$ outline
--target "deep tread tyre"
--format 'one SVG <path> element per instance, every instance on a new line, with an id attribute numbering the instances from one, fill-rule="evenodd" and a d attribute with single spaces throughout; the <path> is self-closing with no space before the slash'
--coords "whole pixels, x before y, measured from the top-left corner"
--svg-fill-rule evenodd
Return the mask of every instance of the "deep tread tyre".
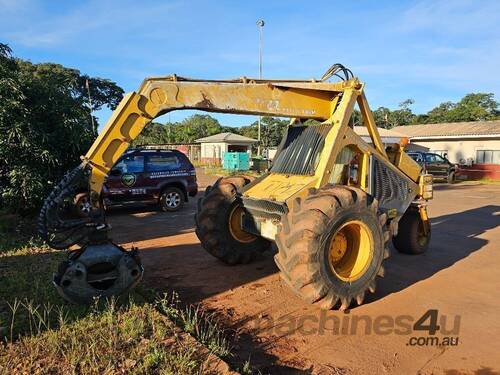
<path id="1" fill-rule="evenodd" d="M 397 236 L 394 236 L 392 241 L 394 246 L 399 252 L 412 255 L 418 255 L 426 252 L 431 238 L 430 221 L 429 224 L 429 233 L 426 235 L 423 234 L 423 224 L 418 211 L 410 206 L 398 223 L 398 232 Z"/>
<path id="2" fill-rule="evenodd" d="M 390 256 L 387 245 L 390 235 L 387 223 L 387 214 L 379 212 L 377 201 L 358 188 L 341 186 L 327 186 L 318 190 L 310 189 L 308 197 L 302 200 L 298 199 L 292 210 L 282 218 L 282 225 L 277 236 L 277 243 L 279 251 L 275 256 L 275 260 L 281 272 L 281 277 L 292 290 L 306 301 L 325 309 L 330 309 L 337 306 L 342 310 L 347 309 L 354 300 L 361 305 L 367 290 L 374 292 L 376 287 L 376 276 L 384 276 L 383 260 Z M 344 228 L 357 222 L 370 237 L 370 256 L 356 278 L 342 278 L 330 265 L 330 245 L 334 237 Z"/>
<path id="3" fill-rule="evenodd" d="M 239 264 L 246 264 L 253 260 L 256 256 L 269 248 L 271 244 L 268 240 L 258 236 L 249 236 L 244 243 L 240 241 L 232 235 L 229 225 L 231 213 L 241 205 L 238 191 L 252 180 L 247 177 L 225 177 L 218 180 L 214 185 L 207 189 L 204 196 L 198 200 L 198 209 L 195 216 L 196 228 L 196 233 L 200 241 L 203 248 L 209 253 L 223 262 L 230 265 Z"/>

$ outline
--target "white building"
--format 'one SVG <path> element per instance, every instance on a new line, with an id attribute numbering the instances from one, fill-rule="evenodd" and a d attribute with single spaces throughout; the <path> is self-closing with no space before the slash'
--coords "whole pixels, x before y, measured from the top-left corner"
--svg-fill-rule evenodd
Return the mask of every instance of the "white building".
<path id="1" fill-rule="evenodd" d="M 399 126 L 391 129 L 402 134 L 410 139 L 411 144 L 416 144 L 427 147 L 432 152 L 442 155 L 446 154 L 447 158 L 453 163 L 468 164 L 477 164 L 500 165 L 500 121 L 483 121 L 419 125 Z"/>
<path id="2" fill-rule="evenodd" d="M 252 138 L 251 138 L 228 132 L 225 132 L 198 139 L 194 142 L 200 143 L 201 147 L 201 152 L 200 154 L 202 163 L 207 164 L 222 165 L 223 155 L 226 152 L 247 152 L 251 157 L 251 145 L 258 141 Z"/>

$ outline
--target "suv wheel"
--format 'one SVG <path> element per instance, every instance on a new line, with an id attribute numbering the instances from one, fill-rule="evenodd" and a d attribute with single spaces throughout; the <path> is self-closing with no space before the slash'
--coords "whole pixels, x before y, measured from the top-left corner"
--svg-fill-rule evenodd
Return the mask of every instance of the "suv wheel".
<path id="1" fill-rule="evenodd" d="M 450 183 L 450 184 L 455 182 L 455 173 L 454 171 L 450 171 L 447 177 L 447 182 Z"/>
<path id="2" fill-rule="evenodd" d="M 76 195 L 74 199 L 74 211 L 78 217 L 83 218 L 87 218 L 90 214 L 92 209 L 92 205 L 90 201 L 89 194 L 85 192 L 83 192 Z M 103 210 L 106 210 L 106 206 L 101 196 L 100 201 L 100 205 Z"/>
<path id="3" fill-rule="evenodd" d="M 182 206 L 184 202 L 184 195 L 182 191 L 178 188 L 174 187 L 167 187 L 162 193 L 160 200 L 160 206 L 162 210 L 167 212 L 171 212 L 179 210 Z"/>
<path id="4" fill-rule="evenodd" d="M 91 211 L 92 206 L 91 205 L 88 193 L 79 193 L 75 198 L 75 206 L 76 212 L 78 216 L 84 218 L 89 216 Z"/>

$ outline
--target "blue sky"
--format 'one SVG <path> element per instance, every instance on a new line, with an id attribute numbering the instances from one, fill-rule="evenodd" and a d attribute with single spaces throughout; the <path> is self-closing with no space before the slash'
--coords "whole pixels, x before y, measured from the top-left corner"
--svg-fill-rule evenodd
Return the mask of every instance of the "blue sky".
<path id="1" fill-rule="evenodd" d="M 406 98 L 414 98 L 413 110 L 418 113 L 426 111 L 443 101 L 456 101 L 468 92 L 493 92 L 500 101 L 500 2 L 459 0 L 413 1 L 239 1 L 74 1 L 0 0 L 0 41 L 8 43 L 16 56 L 36 62 L 55 62 L 78 69 L 87 74 L 111 79 L 128 91 L 135 90 L 146 76 L 176 74 L 184 76 L 202 78 L 229 78 L 245 76 L 258 76 L 258 32 L 256 21 L 262 17 L 266 22 L 264 33 L 264 78 L 318 78 L 333 63 L 340 62 L 349 67 L 367 84 L 366 89 L 372 108 L 383 106 L 394 108 Z M 222 125 L 241 125 L 251 123 L 255 118 L 247 116 L 219 115 Z M 186 112 L 176 111 L 169 116 L 173 122 L 186 117 Z M 100 111 L 101 124 L 109 115 L 109 111 Z"/>

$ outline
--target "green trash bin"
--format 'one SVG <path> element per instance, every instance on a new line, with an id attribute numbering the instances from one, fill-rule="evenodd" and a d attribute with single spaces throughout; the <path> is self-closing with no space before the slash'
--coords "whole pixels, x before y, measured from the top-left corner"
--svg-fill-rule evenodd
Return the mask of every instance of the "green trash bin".
<path id="1" fill-rule="evenodd" d="M 252 169 L 258 172 L 259 173 L 266 171 L 269 167 L 270 165 L 270 163 L 268 159 L 258 158 L 252 158 L 252 161 L 253 165 Z"/>

